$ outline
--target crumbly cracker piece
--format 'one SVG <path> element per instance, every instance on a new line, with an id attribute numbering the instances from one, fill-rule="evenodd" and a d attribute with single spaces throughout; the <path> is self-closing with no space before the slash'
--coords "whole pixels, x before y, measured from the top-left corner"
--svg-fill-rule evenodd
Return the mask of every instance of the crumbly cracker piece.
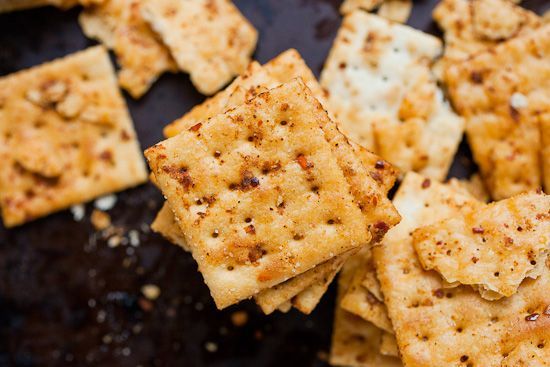
<path id="1" fill-rule="evenodd" d="M 217 305 L 222 308 L 249 297 L 349 250 L 370 243 L 371 236 L 367 230 L 366 219 L 359 206 L 364 198 L 356 198 L 351 194 L 354 190 L 339 165 L 328 130 L 332 122 L 302 82 L 297 80 L 265 93 L 227 113 L 198 124 L 174 137 L 149 148 L 146 153 L 150 165 L 175 215 Z"/>
<path id="2" fill-rule="evenodd" d="M 411 13 L 413 6 L 412 0 L 386 0 L 381 4 L 377 14 L 382 17 L 387 19 L 393 21 L 400 23 L 406 23 Z"/>
<path id="3" fill-rule="evenodd" d="M 79 20 L 84 32 L 87 36 L 98 40 L 114 51 L 121 68 L 119 75 L 119 84 L 135 98 L 141 97 L 161 74 L 168 71 L 176 72 L 177 68 L 167 48 L 157 38 L 149 26 L 143 19 L 141 13 L 142 4 L 137 0 L 106 0 L 103 4 L 87 8 L 80 15 Z"/>
<path id="4" fill-rule="evenodd" d="M 507 0 L 443 0 L 434 8 L 433 18 L 444 31 L 445 47 L 444 57 L 438 62 L 439 75 L 450 64 L 457 61 L 466 59 L 475 54 L 485 51 L 501 42 L 529 32 L 541 25 L 539 17 L 534 13 L 514 4 Z"/>
<path id="5" fill-rule="evenodd" d="M 490 51 L 479 54 L 464 62 L 451 65 L 445 74 L 445 80 L 448 86 L 449 93 L 455 107 L 466 119 L 466 130 L 473 154 L 489 191 L 494 199 L 503 199 L 527 191 L 536 189 L 542 185 L 541 160 L 544 153 L 541 141 L 545 129 L 550 103 L 550 25 L 546 25 L 524 36 L 515 38 L 497 46 Z"/>
<path id="6" fill-rule="evenodd" d="M 155 232 L 161 234 L 165 238 L 172 243 L 177 245 L 181 247 L 186 251 L 190 251 L 190 249 L 186 242 L 185 238 L 176 222 L 172 211 L 168 203 L 166 201 L 158 213 L 151 225 L 151 229 Z"/>
<path id="7" fill-rule="evenodd" d="M 371 11 L 378 7 L 385 0 L 345 0 L 342 4 L 340 8 L 340 13 L 343 15 L 347 15 L 347 14 L 360 9 L 368 11 Z"/>
<path id="8" fill-rule="evenodd" d="M 399 353 L 396 339 L 394 334 L 386 332 L 382 334 L 380 345 L 380 352 L 382 355 L 395 357 L 399 357 Z"/>
<path id="9" fill-rule="evenodd" d="M 490 204 L 474 210 L 416 230 L 413 235 L 413 243 L 422 266 L 427 270 L 435 269 L 448 282 L 475 285 L 498 294 L 497 298 L 514 295 L 523 280 L 528 277 L 534 278 L 538 277 L 541 269 L 537 265 L 545 262 L 550 246 L 550 195 L 532 192 Z"/>
<path id="10" fill-rule="evenodd" d="M 235 76 L 240 74 L 246 69 L 256 45 L 258 34 L 256 30 L 240 12 L 236 6 L 229 0 L 148 0 L 143 1 L 142 14 L 170 50 L 180 69 L 189 73 L 193 83 L 201 93 L 208 95 L 214 94 Z"/>
<path id="11" fill-rule="evenodd" d="M 437 273 L 424 270 L 416 257 L 411 234 L 417 228 L 457 215 L 465 205 L 480 205 L 470 197 L 448 187 L 409 172 L 393 200 L 403 218 L 400 224 L 388 232 L 381 245 L 373 249 L 379 277 L 389 315 L 395 330 L 399 349 L 405 366 L 465 366 L 470 363 L 474 366 L 497 366 L 506 365 L 507 359 L 519 354 L 530 352 L 534 355 L 541 353 L 537 345 L 543 343 L 543 355 L 548 356 L 547 342 L 550 336 L 550 315 L 543 314 L 550 303 L 550 264 L 546 262 L 543 274 L 536 280 L 528 279 L 520 287 L 516 295 L 496 301 L 483 300 L 470 286 L 461 286 L 444 290 L 442 279 Z M 549 359 L 535 357 L 532 365 L 544 365 Z"/>
<path id="12" fill-rule="evenodd" d="M 389 333 L 393 333 L 391 322 L 388 317 L 386 308 L 382 300 L 372 293 L 362 284 L 367 277 L 367 273 L 375 273 L 375 270 L 370 250 L 366 251 L 362 251 L 356 256 L 360 259 L 354 263 L 355 265 L 354 273 L 348 286 L 346 291 L 341 300 L 340 305 L 343 309 L 359 316 L 365 320 L 370 322 L 379 328 Z"/>
<path id="13" fill-rule="evenodd" d="M 356 265 L 357 257 L 351 257 L 345 265 L 340 274 L 338 282 L 338 294 L 336 305 L 331 348 L 329 361 L 331 365 L 338 366 L 363 367 L 398 367 L 402 365 L 399 359 L 389 356 L 385 356 L 380 353 L 380 347 L 384 333 L 385 332 L 370 323 L 357 316 L 346 311 L 338 306 L 353 275 Z"/>
<path id="14" fill-rule="evenodd" d="M 463 179 L 451 178 L 448 182 L 449 186 L 450 186 L 457 190 L 462 191 L 473 196 L 478 200 L 484 202 L 489 202 L 490 198 L 489 194 L 481 177 L 477 172 L 467 179 Z"/>
<path id="15" fill-rule="evenodd" d="M 147 174 L 131 120 L 124 101 L 117 87 L 113 69 L 104 47 L 95 47 L 33 68 L 0 78 L 0 204 L 5 226 L 11 227 L 105 194 L 140 184 L 146 180 Z"/>
<path id="16" fill-rule="evenodd" d="M 341 124 L 342 131 L 352 140 L 373 151 L 405 171 L 414 170 L 441 181 L 446 175 L 461 138 L 463 129 L 463 122 L 444 100 L 442 92 L 438 88 L 434 77 L 429 70 L 429 65 L 441 51 L 441 42 L 436 38 L 406 26 L 392 23 L 382 18 L 358 10 L 345 17 L 321 76 L 321 83 L 328 92 L 328 107 Z"/>

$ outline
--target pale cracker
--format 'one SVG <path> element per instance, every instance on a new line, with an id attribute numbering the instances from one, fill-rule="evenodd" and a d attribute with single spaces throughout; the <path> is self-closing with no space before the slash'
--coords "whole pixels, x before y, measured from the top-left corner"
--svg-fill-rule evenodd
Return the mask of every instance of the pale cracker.
<path id="1" fill-rule="evenodd" d="M 157 37 L 143 19 L 141 13 L 141 3 L 137 0 L 106 0 L 103 4 L 87 8 L 80 15 L 79 20 L 84 32 L 87 36 L 98 40 L 113 50 L 121 67 L 118 78 L 120 85 L 130 93 L 134 98 L 138 98 L 144 94 L 161 74 L 168 71 L 174 72 L 178 69 L 168 50 Z"/>
<path id="2" fill-rule="evenodd" d="M 535 278 L 539 277 L 540 265 L 546 260 L 550 246 L 550 196 L 533 192 L 517 196 L 468 211 L 435 224 L 417 229 L 413 235 L 413 243 L 422 266 L 427 270 L 436 270 L 448 282 L 479 286 L 483 289 L 498 293 L 491 300 L 516 293 L 521 282 L 528 277 Z"/>
<path id="3" fill-rule="evenodd" d="M 231 111 L 199 124 L 147 150 L 146 155 L 162 190 L 171 206 L 215 301 L 222 308 L 249 297 L 342 253 L 370 242 L 366 219 L 358 205 L 360 201 L 350 194 L 354 190 L 340 168 L 327 131 L 331 121 L 303 83 L 298 80 L 262 94 Z M 205 198 L 200 206 L 195 202 L 201 198 Z M 214 230 L 220 231 L 213 237 Z"/>
<path id="4" fill-rule="evenodd" d="M 354 256 L 358 259 L 351 264 L 355 264 L 354 272 L 350 282 L 347 286 L 347 290 L 344 294 L 339 305 L 345 310 L 359 316 L 365 320 L 370 322 L 379 328 L 389 333 L 393 333 L 391 322 L 388 317 L 386 308 L 382 300 L 379 299 L 366 288 L 362 284 L 368 273 L 375 273 L 374 265 L 372 262 L 371 250 L 367 249 Z"/>
<path id="5" fill-rule="evenodd" d="M 378 10 L 377 14 L 382 17 L 389 20 L 400 23 L 406 23 L 411 13 L 413 6 L 413 0 L 385 0 L 380 6 Z"/>
<path id="6" fill-rule="evenodd" d="M 547 341 L 550 337 L 550 315 L 543 315 L 550 303 L 550 270 L 547 263 L 542 276 L 536 280 L 528 279 L 520 287 L 518 293 L 509 298 L 493 301 L 485 301 L 470 286 L 461 286 L 450 289 L 443 289 L 442 279 L 437 273 L 424 271 L 416 258 L 411 235 L 414 229 L 458 214 L 464 205 L 478 205 L 467 195 L 463 195 L 449 187 L 432 181 L 427 181 L 422 177 L 409 172 L 393 200 L 403 218 L 400 224 L 388 232 L 381 246 L 373 248 L 378 273 L 390 318 L 395 330 L 400 353 L 405 365 L 421 367 L 426 366 L 497 366 L 506 365 L 508 359 L 528 350 L 535 355 L 540 353 L 539 345 L 543 345 L 542 354 L 548 356 Z M 548 362 L 543 358 L 534 359 L 531 365 L 541 366 Z"/>
<path id="7" fill-rule="evenodd" d="M 392 333 L 384 332 L 382 335 L 380 345 L 380 353 L 383 355 L 388 356 L 399 357 L 399 353 L 396 339 L 394 334 Z"/>
<path id="8" fill-rule="evenodd" d="M 331 365 L 338 366 L 361 367 L 398 367 L 402 365 L 399 359 L 393 357 L 385 356 L 380 353 L 380 346 L 384 332 L 370 323 L 357 316 L 346 311 L 338 306 L 352 278 L 354 271 L 357 265 L 353 263 L 359 260 L 355 257 L 351 257 L 344 266 L 339 276 L 338 283 L 338 296 L 336 301 L 336 305 L 333 329 L 332 341 L 329 361 Z"/>
<path id="9" fill-rule="evenodd" d="M 0 204 L 5 225 L 11 227 L 105 194 L 140 184 L 146 180 L 147 174 L 131 119 L 124 101 L 117 87 L 113 69 L 106 51 L 103 47 L 94 47 L 58 60 L 0 78 Z"/>
<path id="10" fill-rule="evenodd" d="M 341 124 L 342 131 L 352 140 L 373 151 L 405 171 L 414 170 L 440 180 L 445 178 L 461 138 L 463 129 L 463 120 L 456 115 L 445 101 L 428 66 L 441 51 L 441 43 L 437 38 L 405 26 L 393 23 L 362 11 L 356 11 L 345 17 L 321 76 L 321 83 L 328 92 L 328 107 Z"/>
<path id="11" fill-rule="evenodd" d="M 433 11 L 433 18 L 444 32 L 445 45 L 444 56 L 440 59 L 436 68 L 437 75 L 441 77 L 449 64 L 466 59 L 475 54 L 485 51 L 503 41 L 529 32 L 542 24 L 536 14 L 514 4 L 509 0 L 441 0 Z"/>
<path id="12" fill-rule="evenodd" d="M 450 186 L 457 190 L 460 190 L 471 195 L 480 201 L 484 202 L 488 202 L 490 199 L 489 194 L 481 177 L 478 173 L 471 175 L 468 179 L 463 179 L 451 178 L 448 182 L 449 186 Z"/>
<path id="13" fill-rule="evenodd" d="M 464 62 L 451 65 L 444 74 L 450 96 L 457 111 L 466 118 L 466 130 L 473 154 L 489 191 L 494 199 L 503 199 L 530 190 L 536 189 L 543 184 L 541 169 L 543 156 L 540 130 L 547 131 L 547 124 L 543 121 L 549 116 L 550 96 L 550 25 L 546 25 L 524 36 L 515 38 L 496 46 L 490 51 L 479 54 Z"/>
<path id="14" fill-rule="evenodd" d="M 169 49 L 180 69 L 190 74 L 191 81 L 200 92 L 207 95 L 213 94 L 246 69 L 256 45 L 258 35 L 257 31 L 230 0 L 143 0 L 142 13 L 144 17 L 158 34 Z"/>

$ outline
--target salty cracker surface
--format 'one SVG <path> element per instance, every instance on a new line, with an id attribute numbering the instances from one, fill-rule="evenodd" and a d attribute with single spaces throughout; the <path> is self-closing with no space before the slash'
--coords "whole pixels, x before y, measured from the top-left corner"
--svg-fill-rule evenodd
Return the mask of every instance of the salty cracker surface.
<path id="1" fill-rule="evenodd" d="M 496 366 L 507 365 L 515 355 L 521 352 L 549 356 L 548 342 L 550 335 L 550 311 L 545 312 L 550 304 L 550 270 L 546 262 L 542 276 L 536 280 L 528 279 L 520 287 L 516 295 L 496 301 L 488 301 L 481 298 L 477 292 L 467 285 L 445 290 L 443 280 L 438 273 L 423 270 L 416 256 L 412 241 L 412 232 L 417 228 L 457 215 L 464 205 L 479 205 L 473 199 L 454 190 L 448 186 L 431 181 L 410 172 L 405 178 L 393 201 L 403 218 L 400 224 L 388 232 L 381 245 L 373 249 L 379 277 L 404 364 L 412 366 L 464 366 L 470 363 L 474 366 Z M 548 359 L 537 357 L 531 365 L 544 365 Z"/>
<path id="2" fill-rule="evenodd" d="M 54 61 L 0 78 L 0 204 L 5 225 L 10 227 L 99 196 L 140 184 L 146 180 L 146 170 L 130 117 L 123 99 L 117 87 L 113 69 L 104 47 L 94 47 Z"/>
<path id="3" fill-rule="evenodd" d="M 105 0 L 102 4 L 85 9 L 80 15 L 79 20 L 84 32 L 87 36 L 98 40 L 114 51 L 121 68 L 118 76 L 120 85 L 130 93 L 134 98 L 138 98 L 144 94 L 161 74 L 168 71 L 176 71 L 177 67 L 168 50 L 157 37 L 141 15 L 142 2 L 135 0 Z"/>
<path id="4" fill-rule="evenodd" d="M 345 264 L 339 276 L 338 283 L 338 296 L 337 298 L 329 363 L 335 366 L 370 367 L 402 366 L 400 360 L 394 357 L 381 354 L 381 348 L 385 332 L 372 324 L 353 314 L 346 311 L 339 306 L 340 302 L 350 283 L 358 263 L 362 261 L 360 257 L 353 256 Z"/>
<path id="5" fill-rule="evenodd" d="M 321 84 L 328 92 L 327 106 L 341 124 L 342 131 L 352 140 L 377 153 L 404 171 L 414 170 L 441 181 L 446 175 L 461 138 L 463 129 L 463 122 L 444 100 L 442 92 L 438 88 L 434 77 L 429 70 L 429 65 L 441 51 L 441 43 L 437 38 L 405 26 L 393 23 L 362 11 L 355 11 L 345 17 L 321 76 Z"/>
<path id="6" fill-rule="evenodd" d="M 231 80 L 235 76 L 240 74 L 246 69 L 256 45 L 258 34 L 254 28 L 230 0 L 144 0 L 142 10 L 143 16 L 160 36 L 165 44 L 169 49 L 180 69 L 189 73 L 193 83 L 202 94 L 210 95 L 216 92 Z"/>
<path id="7" fill-rule="evenodd" d="M 523 280 L 528 277 L 537 278 L 541 269 L 540 264 L 545 262 L 550 246 L 550 196 L 533 192 L 493 203 L 445 220 L 416 230 L 413 235 L 413 243 L 422 266 L 427 270 L 435 269 L 447 282 L 474 285 L 492 293 L 490 300 L 504 296 L 508 297 L 515 293 Z"/>
<path id="8" fill-rule="evenodd" d="M 332 123 L 320 105 L 301 82 L 297 80 L 265 93 L 224 115 L 219 115 L 147 150 L 146 155 L 162 190 L 171 206 L 215 301 L 221 309 L 303 272 L 337 255 L 371 242 L 366 220 L 359 207 L 359 202 L 351 193 L 353 189 L 342 171 L 330 142 L 332 138 L 321 127 Z"/>
<path id="9" fill-rule="evenodd" d="M 541 142 L 541 136 L 547 135 L 550 98 L 550 25 L 546 25 L 524 36 L 515 38 L 497 46 L 490 51 L 479 54 L 464 62 L 451 65 L 445 74 L 445 78 L 451 99 L 456 109 L 466 120 L 466 130 L 475 160 L 479 166 L 487 187 L 494 199 L 503 199 L 540 187 L 543 183 L 541 167 L 546 164 L 545 148 Z"/>

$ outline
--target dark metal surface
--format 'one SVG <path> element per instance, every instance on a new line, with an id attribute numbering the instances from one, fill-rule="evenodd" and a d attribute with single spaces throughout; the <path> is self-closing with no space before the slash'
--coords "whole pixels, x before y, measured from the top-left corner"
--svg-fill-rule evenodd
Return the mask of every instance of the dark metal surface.
<path id="1" fill-rule="evenodd" d="M 92 206 L 88 203 L 85 220 L 76 223 L 67 210 L 13 230 L 0 229 L 0 366 L 251 366 L 325 366 L 330 343 L 334 297 L 334 285 L 311 316 L 294 312 L 265 316 L 249 301 L 222 311 L 217 311 L 190 255 L 145 230 L 162 203 L 161 195 L 150 184 L 118 194 L 117 205 L 110 213 L 115 225 L 140 232 L 141 245 L 110 248 L 103 239 L 94 240 L 94 230 L 89 221 Z M 337 10 L 340 0 L 235 0 L 236 4 L 261 32 L 255 57 L 263 63 L 290 47 L 298 49 L 315 73 L 319 73 L 341 20 Z M 77 23 L 78 8 L 63 12 L 51 7 L 29 11 L 0 15 L 0 76 L 88 47 L 94 43 L 84 37 Z M 140 101 L 127 99 L 143 149 L 161 140 L 162 127 L 204 99 L 193 88 L 185 74 L 163 76 Z M 431 10 L 437 1 L 416 1 L 410 25 L 437 34 L 437 30 L 431 21 Z M 452 169 L 453 176 L 467 176 L 474 169 L 464 143 Z M 146 301 L 139 290 L 145 284 L 157 284 L 162 291 L 157 301 Z M 246 311 L 249 321 L 243 326 L 233 325 L 231 317 L 238 310 Z M 550 5 L 547 0 L 530 0 L 525 3 L 527 7 L 540 11 Z"/>

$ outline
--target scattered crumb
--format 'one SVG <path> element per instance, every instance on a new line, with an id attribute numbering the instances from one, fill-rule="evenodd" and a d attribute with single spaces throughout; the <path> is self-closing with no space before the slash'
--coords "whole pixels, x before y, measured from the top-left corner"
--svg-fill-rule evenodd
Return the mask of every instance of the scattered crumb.
<path id="1" fill-rule="evenodd" d="M 218 345 L 215 343 L 211 342 L 207 342 L 205 345 L 205 349 L 209 352 L 211 353 L 215 353 L 218 349 Z"/>
<path id="2" fill-rule="evenodd" d="M 136 230 L 130 230 L 128 233 L 129 241 L 131 246 L 136 247 L 140 245 L 140 243 L 139 232 Z"/>
<path id="3" fill-rule="evenodd" d="M 117 199 L 116 195 L 112 194 L 111 194 L 99 198 L 95 200 L 94 204 L 96 208 L 105 211 L 112 209 L 115 205 L 117 201 Z"/>
<path id="4" fill-rule="evenodd" d="M 231 320 L 234 326 L 241 327 L 245 325 L 248 321 L 248 316 L 247 312 L 243 311 L 237 311 L 231 314 Z"/>
<path id="5" fill-rule="evenodd" d="M 97 231 L 100 231 L 105 229 L 111 226 L 111 219 L 109 214 L 105 212 L 100 210 L 94 209 L 91 216 L 91 222 L 94 227 Z"/>
<path id="6" fill-rule="evenodd" d="M 121 243 L 122 237 L 118 235 L 116 235 L 111 237 L 110 237 L 107 242 L 108 246 L 112 248 L 118 247 Z"/>
<path id="7" fill-rule="evenodd" d="M 151 284 L 146 284 L 148 285 L 144 285 L 141 289 L 141 291 L 145 297 L 149 300 L 155 300 L 160 296 L 161 292 L 160 288 L 158 286 Z"/>
<path id="8" fill-rule="evenodd" d="M 96 300 L 94 299 L 89 299 L 88 301 L 88 305 L 91 309 L 92 308 L 96 306 Z"/>
<path id="9" fill-rule="evenodd" d="M 110 344 L 112 341 L 112 336 L 109 334 L 107 334 L 102 337 L 102 342 L 105 344 Z"/>
<path id="10" fill-rule="evenodd" d="M 84 218 L 85 214 L 85 206 L 82 204 L 77 204 L 79 205 L 75 205 L 71 206 L 70 210 L 73 216 L 73 219 L 78 222 L 82 220 Z"/>
<path id="11" fill-rule="evenodd" d="M 200 311 L 204 309 L 204 305 L 200 302 L 197 302 L 195 305 L 195 309 L 198 311 Z"/>
<path id="12" fill-rule="evenodd" d="M 129 356 L 131 353 L 131 349 L 128 347 L 124 347 L 122 350 L 122 355 L 125 356 Z"/>
<path id="13" fill-rule="evenodd" d="M 140 307 L 143 311 L 148 312 L 152 311 L 154 307 L 154 304 L 150 301 L 145 298 L 141 297 L 138 299 L 138 303 Z"/>
<path id="14" fill-rule="evenodd" d="M 97 314 L 96 319 L 98 323 L 103 323 L 105 321 L 106 317 L 106 312 L 103 310 L 99 310 Z"/>

